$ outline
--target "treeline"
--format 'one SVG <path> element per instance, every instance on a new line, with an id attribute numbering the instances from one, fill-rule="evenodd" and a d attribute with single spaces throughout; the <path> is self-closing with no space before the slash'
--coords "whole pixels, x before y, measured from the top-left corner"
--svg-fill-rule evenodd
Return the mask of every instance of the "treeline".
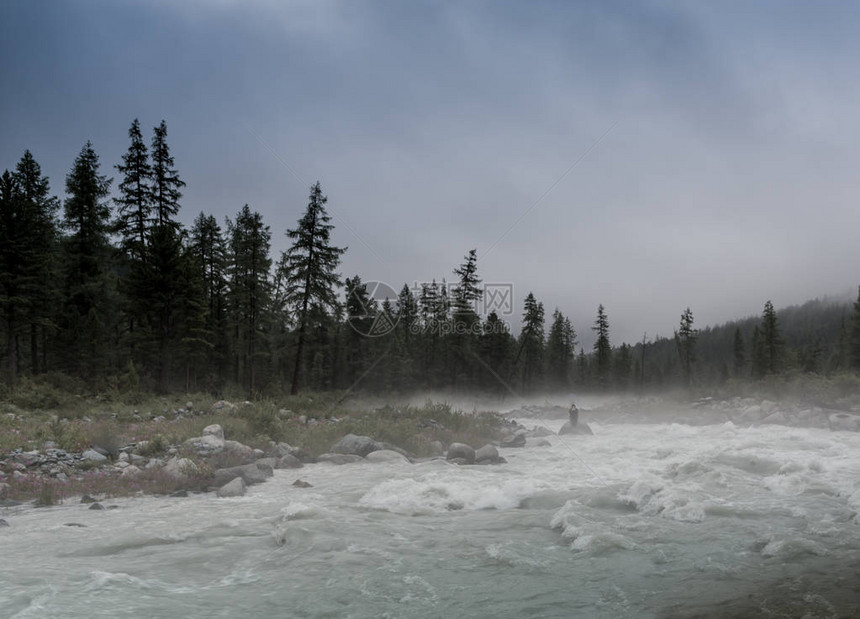
<path id="1" fill-rule="evenodd" d="M 271 229 L 247 204 L 222 224 L 211 214 L 200 213 L 188 229 L 177 220 L 184 186 L 169 149 L 165 122 L 155 128 L 148 146 L 136 119 L 129 129 L 129 149 L 116 166 L 118 183 L 104 174 L 92 143 L 84 145 L 65 179 L 65 200 L 58 200 L 30 151 L 0 177 L 0 288 L 2 383 L 11 387 L 23 377 L 42 375 L 80 378 L 93 390 L 211 391 L 242 390 L 252 397 L 305 389 L 384 392 L 426 390 L 467 391 L 524 394 L 540 391 L 618 390 L 717 385 L 731 377 L 749 379 L 791 371 L 825 373 L 856 369 L 860 363 L 860 305 L 813 303 L 777 314 L 768 301 L 761 317 L 698 331 L 690 309 L 684 310 L 675 336 L 612 346 L 608 314 L 601 304 L 593 326 L 595 345 L 585 352 L 569 319 L 556 308 L 548 318 L 542 303 L 529 293 L 524 300 L 517 338 L 511 334 L 512 293 L 482 286 L 473 249 L 453 271 L 454 279 L 405 285 L 397 292 L 354 275 L 342 281 L 338 269 L 345 248 L 333 246 L 326 198 L 318 182 L 311 188 L 306 209 L 294 228 L 284 231 L 291 246 L 275 260 L 271 254 Z"/>

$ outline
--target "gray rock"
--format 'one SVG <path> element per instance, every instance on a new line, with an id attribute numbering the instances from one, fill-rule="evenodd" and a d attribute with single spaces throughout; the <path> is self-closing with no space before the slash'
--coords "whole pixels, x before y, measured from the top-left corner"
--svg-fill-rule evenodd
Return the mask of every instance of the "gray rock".
<path id="1" fill-rule="evenodd" d="M 291 454 L 287 454 L 277 459 L 275 469 L 289 469 L 302 468 L 303 466 L 302 462 L 297 458 Z"/>
<path id="2" fill-rule="evenodd" d="M 326 454 L 322 454 L 316 458 L 319 463 L 326 462 L 337 465 L 349 464 L 353 463 L 362 462 L 366 459 L 358 455 L 338 453 L 330 453 Z"/>
<path id="3" fill-rule="evenodd" d="M 293 447 L 286 443 L 281 442 L 275 445 L 272 450 L 274 456 L 278 458 L 288 455 L 293 455 L 295 451 Z"/>
<path id="4" fill-rule="evenodd" d="M 217 490 L 216 495 L 221 498 L 244 496 L 246 492 L 246 486 L 244 480 L 240 477 L 236 477 L 236 478 L 222 486 Z"/>
<path id="5" fill-rule="evenodd" d="M 81 497 L 80 503 L 82 504 L 95 503 L 96 501 L 94 498 L 89 495 L 86 494 Z"/>
<path id="6" fill-rule="evenodd" d="M 476 452 L 471 446 L 461 443 L 453 443 L 448 447 L 448 451 L 446 457 L 447 460 L 463 460 L 467 464 L 472 464 L 475 462 Z"/>
<path id="7" fill-rule="evenodd" d="M 135 465 L 129 465 L 122 470 L 121 475 L 123 477 L 132 477 L 137 475 L 141 473 L 141 469 Z"/>
<path id="8" fill-rule="evenodd" d="M 535 443 L 535 447 L 551 447 L 552 445 L 550 442 L 545 439 L 540 439 Z"/>
<path id="9" fill-rule="evenodd" d="M 580 423 L 574 426 L 568 420 L 559 431 L 558 435 L 593 435 L 593 432 L 588 424 Z"/>
<path id="10" fill-rule="evenodd" d="M 370 437 L 351 434 L 347 434 L 333 445 L 329 452 L 336 454 L 345 454 L 365 457 L 371 452 L 380 450 L 384 447 L 379 443 Z"/>
<path id="11" fill-rule="evenodd" d="M 188 491 L 184 489 L 180 489 L 170 494 L 169 497 L 174 498 L 186 498 L 190 495 L 188 495 Z"/>
<path id="12" fill-rule="evenodd" d="M 550 436 L 555 436 L 555 433 L 551 430 L 543 426 L 535 426 L 532 430 L 528 432 L 528 437 L 538 438 Z"/>
<path id="13" fill-rule="evenodd" d="M 295 487 L 301 488 L 305 488 L 314 487 L 308 482 L 304 481 L 300 479 L 298 479 L 294 481 L 292 485 Z"/>
<path id="14" fill-rule="evenodd" d="M 216 487 L 222 487 L 237 478 L 241 478 L 247 486 L 263 482 L 274 474 L 271 467 L 258 467 L 255 463 L 215 470 L 212 484 Z"/>
<path id="15" fill-rule="evenodd" d="M 202 432 L 202 436 L 213 436 L 219 439 L 224 440 L 224 433 L 221 424 L 212 424 L 205 427 Z"/>
<path id="16" fill-rule="evenodd" d="M 440 441 L 436 440 L 431 443 L 431 456 L 440 456 L 444 454 L 444 446 Z"/>
<path id="17" fill-rule="evenodd" d="M 10 488 L 9 484 L 4 483 L 0 483 L 0 498 L 5 498 L 11 488 Z"/>
<path id="18" fill-rule="evenodd" d="M 526 443 L 526 431 L 518 431 L 512 436 L 506 440 L 501 442 L 500 446 L 507 448 L 515 448 L 524 447 Z"/>
<path id="19" fill-rule="evenodd" d="M 409 461 L 407 457 L 397 451 L 386 449 L 370 452 L 366 457 L 366 461 L 379 463 L 382 462 L 401 462 L 408 463 Z"/>
<path id="20" fill-rule="evenodd" d="M 95 502 L 90 505 L 89 509 L 92 510 L 103 510 L 105 509 L 103 505 L 99 502 Z"/>
<path id="21" fill-rule="evenodd" d="M 9 499 L 0 499 L 0 507 L 12 507 L 19 506 L 22 504 L 21 502 Z"/>
<path id="22" fill-rule="evenodd" d="M 108 459 L 106 456 L 93 449 L 89 449 L 82 453 L 82 458 L 88 460 L 98 463 L 102 463 L 107 461 Z"/>
<path id="23" fill-rule="evenodd" d="M 0 527 L 8 527 L 9 525 L 9 523 L 4 519 L 0 518 Z"/>
<path id="24" fill-rule="evenodd" d="M 221 437 L 214 435 L 205 435 L 198 437 L 194 437 L 186 440 L 183 444 L 190 447 L 200 454 L 204 454 L 218 452 L 224 449 L 225 445 L 225 440 Z"/>
<path id="25" fill-rule="evenodd" d="M 171 477 L 179 481 L 183 481 L 187 480 L 189 476 L 195 474 L 197 471 L 197 467 L 194 462 L 187 458 L 181 458 L 173 457 L 164 465 L 163 470 Z"/>
<path id="26" fill-rule="evenodd" d="M 486 462 L 493 463 L 497 461 L 500 456 L 496 447 L 490 444 L 488 444 L 475 451 L 475 463 L 481 463 Z"/>
<path id="27" fill-rule="evenodd" d="M 269 469 L 273 469 L 277 468 L 277 458 L 271 457 L 259 458 L 255 463 L 258 467 L 262 465 L 268 467 Z"/>
<path id="28" fill-rule="evenodd" d="M 252 448 L 236 441 L 232 440 L 224 440 L 224 446 L 225 450 L 229 451 L 233 456 L 241 461 L 248 463 L 252 463 L 257 459 Z"/>
<path id="29" fill-rule="evenodd" d="M 860 416 L 848 413 L 841 412 L 837 413 L 833 413 L 828 416 L 828 423 L 831 430 L 836 431 L 856 431 L 860 430 Z"/>

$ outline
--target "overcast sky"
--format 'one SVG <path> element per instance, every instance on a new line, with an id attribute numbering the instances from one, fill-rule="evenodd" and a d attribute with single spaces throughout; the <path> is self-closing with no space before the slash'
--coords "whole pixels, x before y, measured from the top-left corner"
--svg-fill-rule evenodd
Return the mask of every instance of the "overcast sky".
<path id="1" fill-rule="evenodd" d="M 188 224 L 201 211 L 231 218 L 246 202 L 271 226 L 275 259 L 286 246 L 285 232 L 303 213 L 311 183 L 321 181 L 339 245 L 348 246 L 341 273 L 392 284 L 448 278 L 470 248 L 478 250 L 479 273 L 486 283 L 512 283 L 518 325 L 524 296 L 532 290 L 550 314 L 556 306 L 569 317 L 588 346 L 598 303 L 606 306 L 613 344 L 673 333 L 686 306 L 692 309 L 699 327 L 759 313 L 769 298 L 777 308 L 827 294 L 849 295 L 860 281 L 860 4 L 840 2 L 455 2 L 226 0 L 100 1 L 5 0 L 0 9 L 0 169 L 11 168 L 28 148 L 51 179 L 53 191 L 63 197 L 64 178 L 85 140 L 92 140 L 108 174 L 128 147 L 128 124 L 137 116 L 147 133 L 164 118 L 178 169 L 186 182 L 181 217 Z"/>

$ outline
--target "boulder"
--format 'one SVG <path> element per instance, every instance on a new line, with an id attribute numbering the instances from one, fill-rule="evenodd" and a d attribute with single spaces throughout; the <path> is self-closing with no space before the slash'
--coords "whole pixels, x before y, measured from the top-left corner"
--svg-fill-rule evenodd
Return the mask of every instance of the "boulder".
<path id="1" fill-rule="evenodd" d="M 235 405 L 225 400 L 221 400 L 214 403 L 211 407 L 210 412 L 217 412 L 225 410 L 232 410 L 236 408 Z"/>
<path id="2" fill-rule="evenodd" d="M 366 456 L 371 452 L 380 450 L 384 447 L 380 443 L 369 437 L 351 434 L 347 434 L 334 444 L 330 450 L 331 454 L 343 454 L 361 456 L 362 458 Z"/>
<path id="3" fill-rule="evenodd" d="M 88 509 L 91 510 L 105 510 L 105 508 L 101 503 L 97 502 L 93 503 L 92 503 Z"/>
<path id="4" fill-rule="evenodd" d="M 222 487 L 237 478 L 241 478 L 247 486 L 263 482 L 273 475 L 272 468 L 266 465 L 259 466 L 255 463 L 220 469 L 214 472 L 212 484 L 216 487 Z"/>
<path id="5" fill-rule="evenodd" d="M 836 431 L 856 431 L 860 430 L 860 416 L 848 413 L 841 412 L 837 413 L 833 413 L 828 416 L 828 423 L 831 430 Z"/>
<path id="6" fill-rule="evenodd" d="M 89 449 L 82 453 L 82 458 L 88 460 L 98 463 L 107 462 L 108 458 L 97 451 L 93 449 Z"/>
<path id="7" fill-rule="evenodd" d="M 294 455 L 295 448 L 286 443 L 281 442 L 274 445 L 271 451 L 272 456 L 279 458 L 288 455 Z"/>
<path id="8" fill-rule="evenodd" d="M 472 464 L 475 462 L 476 452 L 471 446 L 461 443 L 452 443 L 448 448 L 446 459 L 449 460 L 462 460 L 467 464 Z"/>
<path id="9" fill-rule="evenodd" d="M 297 458 L 291 454 L 287 454 L 277 459 L 276 464 L 274 468 L 279 469 L 287 469 L 302 468 L 303 466 L 302 462 Z"/>
<path id="10" fill-rule="evenodd" d="M 224 449 L 228 451 L 236 458 L 240 461 L 247 463 L 253 463 L 256 459 L 255 451 L 250 447 L 243 444 L 237 441 L 229 440 L 224 440 Z"/>
<path id="11" fill-rule="evenodd" d="M 191 475 L 197 472 L 197 467 L 194 462 L 187 458 L 182 458 L 174 457 L 167 461 L 163 468 L 166 474 L 179 481 L 185 481 Z"/>
<path id="12" fill-rule="evenodd" d="M 551 430 L 543 426 L 535 426 L 528 434 L 529 437 L 536 438 L 540 438 L 550 436 L 555 436 L 555 433 Z"/>
<path id="13" fill-rule="evenodd" d="M 563 435 L 569 434 L 574 435 L 593 435 L 593 432 L 588 424 L 580 423 L 574 426 L 568 421 L 563 425 L 558 434 Z"/>
<path id="14" fill-rule="evenodd" d="M 441 441 L 436 440 L 431 443 L 431 456 L 442 456 L 444 453 L 444 447 Z"/>
<path id="15" fill-rule="evenodd" d="M 134 465 L 130 465 L 123 469 L 121 473 L 121 477 L 132 477 L 137 475 L 141 473 L 141 469 Z"/>
<path id="16" fill-rule="evenodd" d="M 499 455 L 497 448 L 490 444 L 488 444 L 475 451 L 475 463 L 494 463 L 498 461 Z"/>
<path id="17" fill-rule="evenodd" d="M 205 427 L 202 432 L 202 436 L 213 436 L 223 441 L 224 437 L 223 427 L 219 424 L 212 424 Z"/>
<path id="18" fill-rule="evenodd" d="M 244 496 L 246 492 L 246 486 L 244 481 L 241 477 L 237 477 L 230 481 L 217 490 L 216 495 L 221 498 Z"/>
<path id="19" fill-rule="evenodd" d="M 94 498 L 89 495 L 86 494 L 81 497 L 80 502 L 82 504 L 95 503 L 96 501 Z"/>
<path id="20" fill-rule="evenodd" d="M 214 435 L 202 435 L 204 436 L 190 438 L 185 441 L 184 445 L 188 446 L 195 450 L 198 453 L 203 454 L 217 452 L 223 450 L 225 446 L 225 440 L 221 437 Z"/>
<path id="21" fill-rule="evenodd" d="M 505 440 L 501 442 L 500 446 L 506 448 L 515 448 L 524 447 L 526 443 L 526 430 L 520 430 L 515 433 L 511 436 Z"/>
<path id="22" fill-rule="evenodd" d="M 403 462 L 408 463 L 409 461 L 406 456 L 396 451 L 387 449 L 382 449 L 384 450 L 373 451 L 366 456 L 366 460 L 370 462 Z"/>
<path id="23" fill-rule="evenodd" d="M 294 481 L 292 485 L 295 487 L 301 488 L 305 488 L 314 487 L 308 482 L 304 481 L 300 479 L 298 479 Z"/>
<path id="24" fill-rule="evenodd" d="M 322 454 L 316 458 L 319 463 L 326 462 L 339 465 L 361 462 L 365 460 L 364 458 L 358 455 L 338 453 L 330 453 L 326 454 Z"/>

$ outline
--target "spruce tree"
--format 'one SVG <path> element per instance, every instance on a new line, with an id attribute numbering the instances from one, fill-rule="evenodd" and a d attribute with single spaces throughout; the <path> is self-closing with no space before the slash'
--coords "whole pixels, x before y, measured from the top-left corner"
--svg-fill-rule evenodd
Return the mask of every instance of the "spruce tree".
<path id="1" fill-rule="evenodd" d="M 694 321 L 692 312 L 688 306 L 682 314 L 678 331 L 675 332 L 675 341 L 678 352 L 683 383 L 685 387 L 690 387 L 692 382 L 692 370 L 693 364 L 696 360 L 695 348 L 698 337 L 698 331 L 693 327 Z"/>
<path id="2" fill-rule="evenodd" d="M 163 119 L 159 126 L 154 129 L 152 144 L 151 188 L 152 200 L 152 210 L 155 226 L 168 226 L 178 230 L 180 226 L 175 219 L 179 210 L 179 201 L 182 196 L 180 189 L 186 185 L 179 177 L 178 173 L 174 166 L 174 159 L 170 152 L 167 142 L 167 128 L 166 123 Z"/>
<path id="3" fill-rule="evenodd" d="M 121 248 L 131 260 L 144 260 L 147 241 L 147 233 L 150 227 L 153 208 L 152 170 L 146 145 L 143 140 L 139 120 L 134 119 L 128 133 L 131 143 L 127 152 L 122 158 L 122 164 L 116 165 L 116 169 L 123 177 L 118 186 L 120 196 L 114 199 L 117 208 L 117 217 L 114 228 L 121 236 Z"/>
<path id="4" fill-rule="evenodd" d="M 64 337 L 66 366 L 69 370 L 94 381 L 110 362 L 105 334 L 109 331 L 115 318 L 113 284 L 111 277 L 112 250 L 108 237 L 111 212 L 107 200 L 112 180 L 99 173 L 100 164 L 91 142 L 87 142 L 78 155 L 66 179 L 66 192 L 69 197 L 64 201 L 63 225 L 68 232 L 65 242 L 64 271 L 64 296 L 61 326 Z"/>
<path id="5" fill-rule="evenodd" d="M 500 318 L 496 312 L 492 311 L 488 316 L 483 327 L 480 345 L 480 364 L 483 370 L 481 384 L 485 388 L 496 392 L 502 390 L 515 395 L 510 383 L 513 375 L 513 359 L 516 343 L 510 332 L 509 326 Z"/>
<path id="6" fill-rule="evenodd" d="M 331 245 L 330 234 L 334 226 L 329 224 L 330 218 L 325 209 L 327 197 L 323 195 L 318 181 L 311 189 L 308 205 L 304 216 L 299 220 L 297 228 L 288 230 L 287 235 L 293 242 L 280 264 L 285 284 L 285 302 L 295 315 L 298 326 L 298 336 L 291 389 L 293 395 L 298 394 L 304 348 L 311 318 L 314 312 L 321 314 L 334 310 L 339 306 L 335 290 L 341 286 L 340 277 L 336 269 L 346 248 L 339 248 Z"/>
<path id="7" fill-rule="evenodd" d="M 849 352 L 848 357 L 851 368 L 856 371 L 860 370 L 860 287 L 858 287 L 858 296 L 853 305 L 853 313 L 851 317 L 850 328 L 848 339 L 848 348 Z"/>
<path id="8" fill-rule="evenodd" d="M 770 300 L 768 300 L 765 305 L 762 316 L 761 335 L 765 358 L 765 373 L 771 374 L 778 372 L 781 368 L 783 359 L 784 343 L 780 332 L 776 313 Z"/>
<path id="9" fill-rule="evenodd" d="M 572 376 L 576 342 L 576 335 L 569 320 L 556 308 L 553 313 L 553 318 L 547 339 L 546 351 L 547 355 L 547 372 L 551 388 L 565 390 L 569 387 Z"/>
<path id="10" fill-rule="evenodd" d="M 626 391 L 629 386 L 633 368 L 631 348 L 628 344 L 623 343 L 618 349 L 613 362 L 613 370 L 615 387 L 620 391 Z"/>
<path id="11" fill-rule="evenodd" d="M 191 231 L 189 250 L 197 270 L 201 288 L 200 293 L 205 303 L 205 338 L 208 343 L 206 353 L 208 359 L 207 368 L 212 374 L 215 384 L 220 388 L 225 378 L 225 364 L 227 357 L 227 303 L 226 299 L 227 285 L 226 279 L 227 261 L 227 250 L 221 228 L 214 216 L 205 214 L 201 212 L 195 220 Z"/>
<path id="12" fill-rule="evenodd" d="M 609 386 L 611 366 L 611 356 L 612 352 L 609 337 L 609 323 L 602 303 L 598 309 L 598 315 L 592 330 L 596 332 L 597 338 L 593 346 L 595 354 L 595 379 L 599 388 L 605 389 Z"/>
<path id="13" fill-rule="evenodd" d="M 746 354 L 743 337 L 739 328 L 735 328 L 733 343 L 733 372 L 735 377 L 738 378 L 744 375 L 746 364 Z"/>
<path id="14" fill-rule="evenodd" d="M 524 302 L 523 325 L 520 336 L 520 343 L 518 357 L 522 368 L 521 379 L 524 392 L 530 392 L 539 387 L 543 374 L 544 350 L 545 337 L 544 328 L 544 311 L 543 304 L 537 301 L 530 291 Z"/>
<path id="15" fill-rule="evenodd" d="M 248 390 L 249 397 L 253 396 L 257 388 L 257 368 L 260 349 L 260 332 L 269 308 L 271 289 L 269 274 L 271 263 L 269 253 L 271 236 L 269 227 L 264 225 L 261 214 L 251 211 L 246 203 L 237 215 L 234 223 L 228 220 L 229 252 L 228 278 L 231 321 L 234 338 L 234 379 Z"/>

